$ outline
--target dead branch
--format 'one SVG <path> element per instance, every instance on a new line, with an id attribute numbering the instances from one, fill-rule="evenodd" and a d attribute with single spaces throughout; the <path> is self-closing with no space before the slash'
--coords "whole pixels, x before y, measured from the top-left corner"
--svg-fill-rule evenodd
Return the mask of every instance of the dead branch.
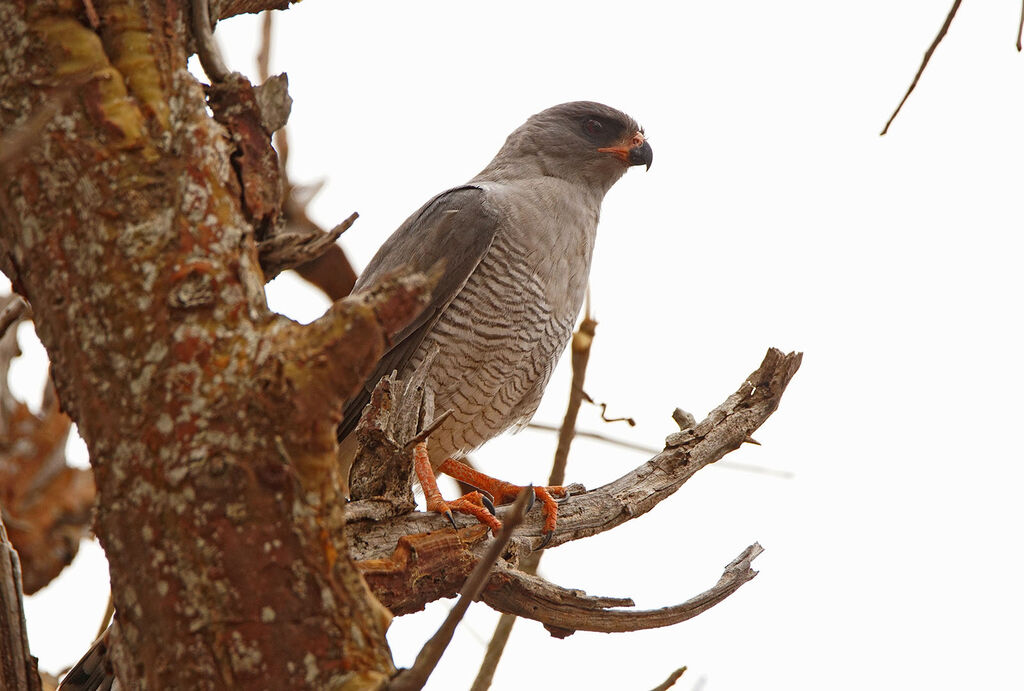
<path id="1" fill-rule="evenodd" d="M 230 73 L 213 36 L 213 31 L 209 8 L 209 0 L 193 0 L 192 4 L 193 12 L 193 31 L 196 42 L 197 52 L 200 62 L 206 74 L 214 84 L 225 81 Z"/>
<path id="2" fill-rule="evenodd" d="M 424 388 L 425 377 L 434 356 L 430 356 L 407 380 L 396 380 L 393 373 L 382 378 L 372 393 L 370 402 L 356 429 L 355 436 L 358 445 L 352 463 L 350 474 L 351 481 L 350 496 L 354 500 L 347 515 L 349 521 L 371 519 L 376 521 L 410 512 L 415 506 L 412 489 L 412 446 L 423 436 L 428 434 L 448 416 L 447 412 L 418 432 L 421 420 L 432 420 L 432 399 Z"/>
<path id="3" fill-rule="evenodd" d="M 278 233 L 258 244 L 260 262 L 265 278 L 268 282 L 285 270 L 296 269 L 316 260 L 335 247 L 334 242 L 358 219 L 358 213 L 353 213 L 329 232 L 325 232 L 315 225 L 291 224 L 287 226 L 296 230 Z"/>
<path id="4" fill-rule="evenodd" d="M 670 675 L 664 682 L 655 687 L 652 691 L 666 691 L 671 688 L 686 671 L 688 667 L 684 666 L 677 669 L 673 672 Z"/>
<path id="5" fill-rule="evenodd" d="M 4 336 L 9 328 L 14 324 L 21 320 L 26 314 L 28 310 L 28 304 L 24 299 L 19 296 L 13 295 L 7 299 L 6 304 L 0 312 L 0 339 Z"/>
<path id="6" fill-rule="evenodd" d="M 216 4 L 220 19 L 224 19 L 241 14 L 249 13 L 254 14 L 265 11 L 272 10 L 283 10 L 288 8 L 288 6 L 299 0 L 228 0 Z"/>
<path id="7" fill-rule="evenodd" d="M 911 83 L 899 104 L 886 123 L 879 136 L 882 136 L 886 134 L 890 126 L 915 88 L 918 82 L 938 45 L 944 38 L 961 3 L 961 0 L 955 0 L 943 24 L 935 38 L 925 54 L 921 64 Z M 1020 50 L 1020 45 L 1018 39 L 1018 50 Z M 1022 22 L 1024 22 L 1024 15 L 1022 15 Z"/>
<path id="8" fill-rule="evenodd" d="M 1016 44 L 1016 49 L 1021 53 L 1022 47 L 1022 33 L 1024 33 L 1024 3 L 1022 3 L 1021 13 L 1019 22 L 1018 29 Z"/>
<path id="9" fill-rule="evenodd" d="M 484 556 L 480 559 L 462 588 L 458 603 L 452 609 L 440 628 L 421 650 L 412 668 L 398 674 L 389 687 L 393 691 L 417 691 L 423 687 L 453 637 L 456 627 L 463 617 L 470 603 L 478 597 L 488 581 L 488 576 L 516 528 L 521 522 L 532 497 L 533 487 L 525 487 L 520 493 L 510 510 L 505 516 L 502 529 L 489 544 Z"/>
<path id="10" fill-rule="evenodd" d="M 708 590 L 680 604 L 652 610 L 608 609 L 612 607 L 628 607 L 633 605 L 632 600 L 587 596 L 580 591 L 562 588 L 535 576 L 530 576 L 511 569 L 496 570 L 483 594 L 483 600 L 495 610 L 530 618 L 542 623 L 554 637 L 563 638 L 578 630 L 612 633 L 635 631 L 669 626 L 692 618 L 722 601 L 758 573 L 751 568 L 751 561 L 764 550 L 756 543 L 747 548 L 727 565 L 719 581 Z"/>
<path id="11" fill-rule="evenodd" d="M 17 552 L 10 543 L 3 521 L 0 519 L 0 688 L 16 691 L 41 691 L 42 687 L 35 659 L 30 653 L 22 597 L 20 561 Z"/>
<path id="12" fill-rule="evenodd" d="M 576 494 L 560 505 L 558 521 L 551 546 L 601 533 L 645 513 L 669 496 L 698 471 L 734 450 L 774 412 L 788 383 L 799 367 L 802 356 L 798 353 L 785 354 L 773 348 L 768 351 L 760 367 L 745 380 L 738 390 L 693 428 L 668 436 L 665 449 L 640 467 L 601 488 Z M 397 614 L 417 610 L 437 597 L 451 596 L 461 581 L 482 550 L 480 542 L 462 542 L 477 525 L 458 531 L 462 537 L 444 529 L 443 517 L 419 512 L 376 523 L 362 522 L 349 524 L 352 556 L 363 561 L 359 564 L 379 599 Z M 503 584 L 516 577 L 503 575 L 518 564 L 521 556 L 529 554 L 542 541 L 543 525 L 541 515 L 528 516 L 518 534 L 511 539 L 502 567 Z M 385 579 L 367 574 L 366 564 L 376 565 L 393 560 L 385 545 L 399 544 L 399 549 L 410 550 L 413 539 L 432 541 L 431 558 L 403 564 L 401 557 L 394 561 Z M 522 616 L 537 618 L 536 611 L 517 611 Z M 463 564 L 448 571 L 448 564 Z M 417 558 L 424 553 L 416 546 Z M 472 520 L 457 517 L 466 524 Z"/>
<path id="13" fill-rule="evenodd" d="M 552 486 L 561 485 L 564 481 L 566 464 L 571 444 L 576 434 L 576 422 L 585 394 L 583 387 L 590 355 L 591 345 L 596 332 L 597 321 L 591 318 L 588 311 L 573 337 L 571 346 L 572 368 L 572 378 L 570 397 L 559 433 L 558 443 L 548 483 Z"/>

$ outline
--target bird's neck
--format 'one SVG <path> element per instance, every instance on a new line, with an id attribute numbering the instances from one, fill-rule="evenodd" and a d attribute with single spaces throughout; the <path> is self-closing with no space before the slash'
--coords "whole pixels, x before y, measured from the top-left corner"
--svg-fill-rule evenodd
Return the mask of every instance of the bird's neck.
<path id="1" fill-rule="evenodd" d="M 571 194 L 571 196 L 597 211 L 606 193 L 615 181 L 591 180 L 584 170 L 577 171 L 578 175 L 568 176 L 553 173 L 553 167 L 548 165 L 543 154 L 537 153 L 531 156 L 520 156 L 512 166 L 499 156 L 471 180 L 468 184 L 485 183 L 512 184 L 530 187 L 560 187 Z"/>

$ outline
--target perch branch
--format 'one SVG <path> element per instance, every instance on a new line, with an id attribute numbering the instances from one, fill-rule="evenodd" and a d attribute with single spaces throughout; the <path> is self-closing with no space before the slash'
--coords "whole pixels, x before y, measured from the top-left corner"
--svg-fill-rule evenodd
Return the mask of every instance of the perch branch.
<path id="1" fill-rule="evenodd" d="M 601 533 L 644 514 L 673 493 L 699 470 L 738 448 L 777 408 L 786 387 L 801 364 L 801 353 L 784 354 L 773 348 L 768 351 L 760 367 L 745 380 L 738 390 L 694 427 L 668 436 L 664 450 L 637 468 L 603 487 L 574 495 L 560 505 L 558 521 L 551 546 Z M 371 561 L 380 572 L 380 562 L 392 564 L 385 576 L 370 573 L 361 565 L 369 583 L 386 607 L 401 600 L 400 612 L 414 612 L 438 597 L 450 597 L 468 570 L 449 568 L 453 562 L 473 564 L 481 551 L 480 543 L 466 545 L 456 538 L 440 545 L 442 536 L 456 534 L 444 530 L 443 517 L 417 512 L 376 523 L 362 522 L 348 525 L 354 559 Z M 509 543 L 504 573 L 516 565 L 521 555 L 528 554 L 542 541 L 543 525 L 541 516 L 529 516 Z M 427 533 L 440 556 L 406 567 L 398 563 L 385 550 L 403 538 L 407 562 L 411 544 Z M 472 526 L 459 530 L 464 540 L 477 526 Z M 528 611 L 519 613 L 535 619 L 538 614 Z M 456 518 L 469 524 L 470 519 Z"/>
<path id="2" fill-rule="evenodd" d="M 560 505 L 557 527 L 549 544 L 553 546 L 603 532 L 645 513 L 672 494 L 700 469 L 720 459 L 743 444 L 745 438 L 762 425 L 776 409 L 788 383 L 799 367 L 802 353 L 784 354 L 773 347 L 767 353 L 760 367 L 747 378 L 737 391 L 692 429 L 668 435 L 664 449 L 648 461 L 616 480 L 596 489 L 575 494 Z M 354 552 L 354 559 L 385 558 L 390 545 L 394 545 L 401 536 L 444 528 L 444 519 L 436 514 L 417 512 L 378 523 L 362 523 L 352 526 L 353 533 L 365 547 Z M 525 554 L 543 538 L 543 517 L 530 515 L 524 521 L 523 528 L 513 540 Z"/>
<path id="3" fill-rule="evenodd" d="M 939 43 L 943 40 L 961 3 L 961 0 L 955 0 L 943 24 L 935 38 L 925 54 L 922 62 L 905 94 L 885 125 L 879 136 L 886 134 L 890 126 L 915 88 Z"/>
<path id="4" fill-rule="evenodd" d="M 417 691 L 423 687 L 453 637 L 456 628 L 473 600 L 479 596 L 488 580 L 488 576 L 508 542 L 515 528 L 521 523 L 527 506 L 533 492 L 532 487 L 525 487 L 519 494 L 510 511 L 505 515 L 502 529 L 488 545 L 484 556 L 480 559 L 467 579 L 460 593 L 460 598 L 436 633 L 423 647 L 417 657 L 413 667 L 400 673 L 390 685 L 391 691 Z"/>

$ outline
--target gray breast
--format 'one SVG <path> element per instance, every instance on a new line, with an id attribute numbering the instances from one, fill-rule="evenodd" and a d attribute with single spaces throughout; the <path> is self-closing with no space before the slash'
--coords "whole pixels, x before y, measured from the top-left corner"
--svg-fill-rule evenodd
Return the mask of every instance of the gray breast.
<path id="1" fill-rule="evenodd" d="M 430 459 L 437 464 L 449 457 L 457 458 L 504 431 L 533 417 L 554 365 L 569 340 L 580 300 L 570 299 L 569 304 L 555 305 L 549 304 L 550 278 L 538 265 L 540 258 L 510 233 L 501 233 L 458 295 L 450 303 L 415 352 L 407 367 L 416 368 L 429 352 L 438 350 L 426 379 L 435 396 L 436 412 L 452 409 L 452 415 L 430 439 Z"/>

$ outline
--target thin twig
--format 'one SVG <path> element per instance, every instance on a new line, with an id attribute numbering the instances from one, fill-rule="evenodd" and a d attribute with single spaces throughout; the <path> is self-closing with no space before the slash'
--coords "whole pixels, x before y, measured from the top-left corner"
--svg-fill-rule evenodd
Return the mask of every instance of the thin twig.
<path id="1" fill-rule="evenodd" d="M 213 83 L 219 83 L 224 82 L 230 73 L 214 39 L 209 10 L 209 0 L 194 0 L 192 4 L 193 8 L 193 26 L 199 60 L 205 72 Z"/>
<path id="2" fill-rule="evenodd" d="M 631 417 L 621 417 L 611 418 L 607 417 L 607 412 L 608 404 L 604 402 L 596 402 L 591 396 L 585 392 L 583 392 L 583 399 L 590 404 L 601 408 L 600 414 L 602 421 L 608 423 L 623 422 L 627 422 L 630 427 L 636 426 L 636 421 Z"/>
<path id="3" fill-rule="evenodd" d="M 961 4 L 961 0 L 955 0 L 947 16 L 945 21 L 931 45 L 926 52 L 923 60 L 908 89 L 897 107 L 886 123 L 879 136 L 886 134 L 890 126 L 906 101 L 915 88 L 935 50 L 946 34 L 953 19 Z M 1020 50 L 1019 44 L 1018 40 L 1018 50 Z"/>
<path id="4" fill-rule="evenodd" d="M 0 312 L 0 337 L 2 337 L 12 325 L 21 319 L 28 309 L 28 304 L 24 299 L 19 296 L 15 296 Z"/>
<path id="5" fill-rule="evenodd" d="M 661 449 L 607 436 L 600 433 L 582 430 L 576 430 L 575 436 L 591 439 L 617 446 L 646 453 L 658 454 Z M 723 460 L 716 463 L 713 467 L 718 467 L 770 475 L 787 479 L 794 477 L 793 473 L 786 471 Z M 559 432 L 561 427 L 539 422 L 530 422 L 526 428 L 547 432 Z M 761 444 L 749 437 L 745 442 Z"/>
<path id="6" fill-rule="evenodd" d="M 588 289 L 585 315 L 572 340 L 572 377 L 570 397 L 562 424 L 558 430 L 559 438 L 548 483 L 554 487 L 564 483 L 566 464 L 571 445 L 576 433 L 576 422 L 585 394 L 583 387 L 593 339 L 595 335 L 597 323 L 591 316 L 589 293 Z M 496 669 L 508 641 L 516 619 L 515 615 L 502 613 L 496 626 L 470 691 L 485 691 L 491 686 Z M 536 551 L 522 559 L 521 570 L 531 575 L 536 573 L 543 551 Z"/>
<path id="7" fill-rule="evenodd" d="M 83 2 L 88 20 L 92 29 L 95 30 L 99 28 L 100 22 L 97 12 L 93 4 L 92 0 L 83 0 Z"/>
<path id="8" fill-rule="evenodd" d="M 449 416 L 453 414 L 453 409 L 446 409 L 443 413 L 436 418 L 425 428 L 406 443 L 405 448 L 410 449 L 420 442 L 424 441 L 440 427 Z"/>
<path id="9" fill-rule="evenodd" d="M 261 84 L 266 82 L 269 77 L 269 70 L 270 54 L 272 39 L 273 11 L 267 11 L 263 13 L 263 20 L 261 24 L 261 42 L 259 50 L 256 57 L 258 76 Z"/>
<path id="10" fill-rule="evenodd" d="M 498 664 L 509 639 L 515 623 L 518 617 L 516 615 L 502 613 L 499 618 L 487 647 L 485 655 L 472 685 L 469 691 L 485 691 L 490 688 Z"/>
<path id="11" fill-rule="evenodd" d="M 571 356 L 572 360 L 572 378 L 570 397 L 559 433 L 558 443 L 548 483 L 549 485 L 556 486 L 563 484 L 565 476 L 565 469 L 570 448 L 576 433 L 576 423 L 585 393 L 583 387 L 593 339 L 595 335 L 597 323 L 587 313 L 572 340 Z"/>
<path id="12" fill-rule="evenodd" d="M 687 669 L 687 667 L 683 666 L 676 670 L 662 683 L 656 687 L 651 691 L 666 691 L 674 685 Z"/>
<path id="13" fill-rule="evenodd" d="M 449 644 L 458 625 L 472 601 L 478 597 L 487 581 L 492 568 L 509 541 L 515 528 L 520 524 L 525 514 L 525 510 L 533 493 L 533 487 L 526 487 L 519 494 L 510 511 L 503 516 L 503 526 L 492 542 L 467 579 L 461 591 L 459 600 L 433 637 L 423 646 L 411 668 L 398 674 L 389 687 L 391 691 L 417 691 L 423 687 Z"/>
<path id="14" fill-rule="evenodd" d="M 1022 3 L 1021 15 L 1020 18 L 1016 43 L 1016 48 L 1020 53 L 1022 49 L 1022 32 L 1024 32 L 1024 3 Z"/>

